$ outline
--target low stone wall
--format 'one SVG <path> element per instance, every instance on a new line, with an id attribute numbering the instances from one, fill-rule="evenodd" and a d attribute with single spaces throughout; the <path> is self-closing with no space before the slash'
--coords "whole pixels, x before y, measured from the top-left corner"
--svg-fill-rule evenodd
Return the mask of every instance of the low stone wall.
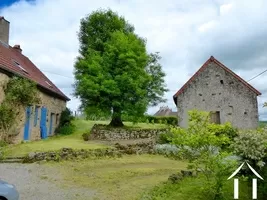
<path id="1" fill-rule="evenodd" d="M 30 153 L 24 158 L 23 159 L 23 163 L 33 163 L 39 161 L 58 161 L 67 160 L 82 159 L 91 158 L 112 157 L 122 157 L 123 154 L 150 154 L 154 153 L 153 146 L 154 148 L 154 142 L 150 141 L 151 142 L 144 142 L 132 144 L 128 144 L 124 145 L 116 143 L 115 148 L 97 149 L 89 149 L 87 150 L 83 149 L 75 150 L 71 148 L 61 148 L 63 149 L 57 151 L 41 152 L 34 152 Z"/>
<path id="2" fill-rule="evenodd" d="M 154 141 L 150 141 L 148 142 L 139 142 L 131 144 L 125 144 L 125 145 L 118 143 L 115 144 L 115 148 L 124 153 L 125 154 L 150 154 L 154 153 L 154 147 L 155 143 Z"/>
<path id="3" fill-rule="evenodd" d="M 95 124 L 92 128 L 90 132 L 90 134 L 86 135 L 84 133 L 84 139 L 87 140 L 108 140 L 112 141 L 117 140 L 123 140 L 140 139 L 147 138 L 151 139 L 155 139 L 158 135 L 167 131 L 167 129 L 140 129 L 120 128 L 112 128 L 105 125 L 103 125 Z"/>
<path id="4" fill-rule="evenodd" d="M 79 159 L 92 158 L 111 157 L 121 157 L 123 152 L 114 148 L 106 149 L 94 149 L 84 150 L 86 149 L 75 150 L 71 148 L 62 148 L 62 149 L 58 151 L 40 152 L 33 152 L 31 153 L 23 159 L 23 163 L 31 163 L 39 161 L 55 161 L 68 160 Z"/>

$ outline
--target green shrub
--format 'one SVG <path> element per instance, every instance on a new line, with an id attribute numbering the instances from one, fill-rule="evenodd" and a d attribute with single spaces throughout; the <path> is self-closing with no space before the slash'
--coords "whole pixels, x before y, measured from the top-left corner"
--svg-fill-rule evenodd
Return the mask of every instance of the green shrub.
<path id="1" fill-rule="evenodd" d="M 208 184 L 204 186 L 204 192 L 211 197 L 208 199 L 219 200 L 224 199 L 224 194 L 222 193 L 222 189 L 226 182 L 226 176 L 234 170 L 236 166 L 236 162 L 232 160 L 225 160 L 226 157 L 230 155 L 226 153 L 219 150 L 226 144 L 230 144 L 230 139 L 227 134 L 231 134 L 231 126 L 227 125 L 221 126 L 210 123 L 210 116 L 208 112 L 193 110 L 188 112 L 189 116 L 189 125 L 187 129 L 185 129 L 178 127 L 171 129 L 172 137 L 170 137 L 171 143 L 179 147 L 178 157 L 184 157 L 189 160 L 189 165 L 190 169 L 198 170 L 200 169 L 205 176 Z M 210 181 L 211 179 L 216 181 Z"/>
<path id="2" fill-rule="evenodd" d="M 165 133 L 159 134 L 159 135 L 156 142 L 159 144 L 169 144 L 171 141 L 171 137 L 172 139 L 173 135 L 171 132 L 167 132 Z"/>
<path id="3" fill-rule="evenodd" d="M 69 135 L 73 133 L 74 133 L 75 129 L 76 128 L 74 124 L 70 123 L 72 122 L 73 119 L 74 121 L 74 116 L 72 116 L 72 114 L 70 110 L 70 109 L 67 108 L 63 111 L 62 111 L 59 122 L 59 124 L 55 131 L 57 135 L 58 134 L 65 135 Z"/>
<path id="4" fill-rule="evenodd" d="M 66 124 L 60 127 L 58 127 L 57 132 L 58 134 L 63 135 L 69 135 L 73 133 L 74 133 L 76 128 L 74 124 L 70 123 L 71 124 Z"/>
<path id="5" fill-rule="evenodd" d="M 233 143 L 231 146 L 231 148 L 236 155 L 241 156 L 244 160 L 249 161 L 253 164 L 261 165 L 262 162 L 261 162 L 264 157 L 266 157 L 266 136 L 262 133 L 258 131 L 249 131 L 247 132 L 242 132 L 235 138 Z"/>
<path id="6" fill-rule="evenodd" d="M 248 162 L 261 176 L 266 177 L 267 173 L 266 163 L 267 161 L 266 149 L 267 134 L 266 130 L 262 129 L 257 130 L 238 133 L 240 134 L 234 139 L 234 143 L 230 146 L 232 150 L 236 155 L 241 156 L 242 160 Z M 258 195 L 259 199 L 265 199 L 265 198 L 267 194 L 267 185 L 264 181 L 263 183 L 261 183 L 258 189 Z M 253 175 L 249 169 L 248 168 L 242 171 L 242 173 L 247 177 L 253 178 L 251 177 Z"/>
<path id="7" fill-rule="evenodd" d="M 5 141 L 4 140 L 0 140 L 0 147 L 4 147 L 8 145 L 9 144 Z"/>
<path id="8" fill-rule="evenodd" d="M 70 124 L 73 119 L 74 121 L 74 115 L 73 117 L 71 112 L 70 109 L 67 108 L 63 111 L 62 112 L 60 118 L 59 125 L 62 126 L 67 125 L 65 124 Z"/>
<path id="9" fill-rule="evenodd" d="M 214 132 L 216 136 L 224 135 L 231 139 L 235 138 L 238 134 L 238 129 L 233 127 L 231 124 L 231 123 L 228 122 L 224 124 L 209 124 L 208 127 L 209 131 Z"/>
<path id="10" fill-rule="evenodd" d="M 87 133 L 83 133 L 82 136 L 84 141 L 88 141 L 89 140 L 90 132 L 85 132 Z"/>
<path id="11" fill-rule="evenodd" d="M 170 125 L 177 125 L 178 123 L 178 118 L 173 116 L 153 116 L 147 115 L 145 116 L 144 117 L 143 122 L 154 123 L 162 123 Z"/>
<path id="12" fill-rule="evenodd" d="M 154 123 L 158 124 L 162 124 L 173 125 L 174 126 L 178 124 L 178 118 L 174 116 L 157 116 L 145 115 L 142 117 L 140 117 L 138 118 L 127 115 L 123 115 L 122 117 L 122 121 L 127 121 L 139 123 L 149 123 L 154 124 Z"/>

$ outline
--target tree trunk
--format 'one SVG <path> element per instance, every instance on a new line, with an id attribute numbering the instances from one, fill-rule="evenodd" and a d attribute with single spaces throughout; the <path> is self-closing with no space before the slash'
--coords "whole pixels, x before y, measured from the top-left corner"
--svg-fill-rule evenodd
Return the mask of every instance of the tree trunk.
<path id="1" fill-rule="evenodd" d="M 123 127 L 124 125 L 121 118 L 121 110 L 118 108 L 113 108 L 112 120 L 111 121 L 109 125 L 113 127 Z"/>

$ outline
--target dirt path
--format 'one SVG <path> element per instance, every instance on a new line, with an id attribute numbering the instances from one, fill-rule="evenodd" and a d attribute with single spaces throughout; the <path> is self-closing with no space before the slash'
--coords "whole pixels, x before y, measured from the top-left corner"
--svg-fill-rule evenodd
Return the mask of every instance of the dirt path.
<path id="1" fill-rule="evenodd" d="M 45 165 L 35 164 L 19 164 L 0 164 L 0 179 L 4 180 L 16 186 L 20 194 L 20 199 L 23 200 L 84 200 L 88 200 L 93 199 L 94 191 L 86 188 L 79 188 L 66 186 L 63 187 L 64 183 L 57 170 L 51 167 Z"/>

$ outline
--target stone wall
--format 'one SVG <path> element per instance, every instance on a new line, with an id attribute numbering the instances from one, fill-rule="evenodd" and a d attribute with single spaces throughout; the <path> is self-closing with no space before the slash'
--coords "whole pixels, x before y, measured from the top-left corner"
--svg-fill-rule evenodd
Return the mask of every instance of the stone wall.
<path id="1" fill-rule="evenodd" d="M 75 150 L 71 148 L 61 148 L 63 149 L 57 151 L 41 152 L 33 152 L 26 156 L 23 160 L 24 163 L 33 163 L 39 161 L 52 161 L 71 160 L 76 159 L 95 158 L 99 158 L 108 156 L 109 157 L 121 157 L 123 153 L 116 149 L 109 148 L 103 149 L 92 149 L 84 150 L 86 149 Z"/>
<path id="2" fill-rule="evenodd" d="M 90 159 L 105 157 L 122 157 L 124 153 L 125 154 L 154 154 L 154 148 L 153 148 L 155 143 L 151 141 L 152 142 L 144 142 L 132 144 L 123 145 L 119 144 L 115 144 L 115 148 L 90 149 L 81 149 L 63 148 L 59 150 L 55 151 L 41 152 L 33 152 L 29 153 L 26 157 L 23 158 L 23 162 L 26 163 L 31 163 L 41 161 L 57 161 L 68 160 L 81 159 L 92 158 Z"/>
<path id="3" fill-rule="evenodd" d="M 50 135 L 54 135 L 55 128 L 58 126 L 61 112 L 66 108 L 66 101 L 60 99 L 49 95 L 43 92 L 39 91 L 39 96 L 41 100 L 41 102 L 37 105 L 35 105 L 31 106 L 30 125 L 30 140 L 37 140 L 41 138 L 40 135 L 40 129 L 41 109 L 42 105 L 48 109 L 47 116 L 47 120 L 46 124 L 47 128 L 47 135 L 49 132 L 49 130 L 51 114 L 53 114 L 53 126 L 52 134 Z M 19 114 L 18 115 L 16 123 L 12 129 L 12 135 L 14 135 L 13 141 L 14 143 L 18 143 L 23 140 L 24 132 L 24 127 L 26 119 L 25 112 L 25 108 L 22 108 Z M 0 72 L 0 104 L 4 99 L 5 97 L 4 92 L 2 86 L 4 83 L 10 79 L 8 76 Z M 35 106 L 39 107 L 38 111 L 37 122 L 36 126 L 34 123 L 35 115 Z"/>
<path id="4" fill-rule="evenodd" d="M 112 128 L 105 125 L 103 125 L 95 124 L 92 128 L 88 139 L 93 140 L 107 140 L 111 141 L 118 140 L 122 140 L 141 139 L 147 138 L 152 139 L 156 139 L 157 136 L 162 133 L 166 132 L 167 129 L 139 129 L 131 128 L 133 129 L 127 128 Z"/>
<path id="5" fill-rule="evenodd" d="M 236 78 L 228 72 L 223 69 L 213 62 L 211 62 L 188 86 L 177 98 L 177 105 L 179 121 L 179 126 L 183 127 L 187 127 L 188 123 L 188 111 L 194 109 L 206 111 L 219 111 L 221 123 L 231 122 L 233 126 L 242 129 L 253 129 L 258 127 L 258 112 L 257 95 L 246 87 Z"/>
<path id="6" fill-rule="evenodd" d="M 150 141 L 146 142 L 138 142 L 130 144 L 123 144 L 117 143 L 115 144 L 115 148 L 119 150 L 125 154 L 151 154 L 155 152 L 154 150 L 155 142 L 156 141 Z"/>
<path id="7" fill-rule="evenodd" d="M 40 127 L 41 111 L 41 107 L 43 106 L 47 108 L 47 122 L 46 120 L 47 134 L 49 136 L 54 135 L 55 128 L 58 126 L 61 113 L 66 107 L 66 101 L 50 96 L 42 92 L 39 92 L 39 95 L 41 100 L 40 104 L 33 106 L 32 105 L 32 109 L 30 121 L 31 125 L 30 126 L 31 128 L 30 133 L 31 137 L 30 138 L 31 140 L 35 140 L 40 139 Z M 39 108 L 38 117 L 36 126 L 34 126 L 35 110 L 35 106 L 38 106 Z M 49 131 L 51 114 L 53 115 L 52 126 L 52 133 L 53 134 L 49 135 Z"/>

